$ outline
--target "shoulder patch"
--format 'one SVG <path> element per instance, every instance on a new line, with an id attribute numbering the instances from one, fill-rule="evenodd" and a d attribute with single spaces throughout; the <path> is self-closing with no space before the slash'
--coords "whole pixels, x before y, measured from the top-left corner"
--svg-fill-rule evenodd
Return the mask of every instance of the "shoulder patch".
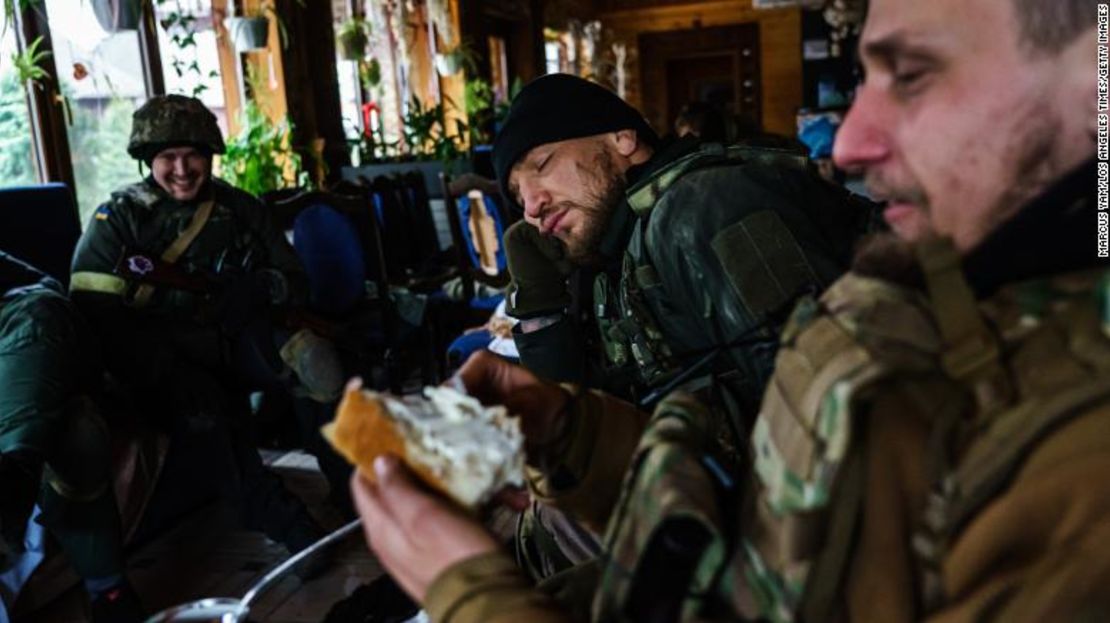
<path id="1" fill-rule="evenodd" d="M 95 219 L 99 221 L 106 220 L 110 217 L 111 211 L 109 204 L 104 204 L 99 207 L 94 213 Z"/>

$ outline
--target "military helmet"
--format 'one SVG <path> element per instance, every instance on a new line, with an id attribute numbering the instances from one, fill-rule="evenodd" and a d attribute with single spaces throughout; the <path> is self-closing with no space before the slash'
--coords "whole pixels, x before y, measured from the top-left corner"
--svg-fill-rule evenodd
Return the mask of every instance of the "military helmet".
<path id="1" fill-rule="evenodd" d="M 157 153 L 169 147 L 191 145 L 213 153 L 224 153 L 225 145 L 214 114 L 198 99 L 181 95 L 172 94 L 156 96 L 150 99 L 133 113 L 131 134 L 127 150 L 132 157 L 149 163 Z"/>

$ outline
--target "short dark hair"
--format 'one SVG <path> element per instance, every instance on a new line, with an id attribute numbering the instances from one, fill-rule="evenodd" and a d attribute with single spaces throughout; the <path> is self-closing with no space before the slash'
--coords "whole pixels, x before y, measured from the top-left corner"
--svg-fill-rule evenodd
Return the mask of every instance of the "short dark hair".
<path id="1" fill-rule="evenodd" d="M 1021 32 L 1021 41 L 1035 51 L 1053 53 L 1060 52 L 1086 30 L 1096 25 L 1096 2 L 1089 0 L 1012 0 L 1016 16 Z"/>

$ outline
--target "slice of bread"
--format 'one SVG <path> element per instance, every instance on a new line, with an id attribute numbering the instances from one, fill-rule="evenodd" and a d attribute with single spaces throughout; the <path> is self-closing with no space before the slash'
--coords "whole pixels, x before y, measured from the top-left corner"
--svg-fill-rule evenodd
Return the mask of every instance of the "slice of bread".
<path id="1" fill-rule="evenodd" d="M 362 389 L 348 390 L 338 408 L 336 419 L 322 428 L 322 433 L 341 455 L 359 468 L 366 477 L 374 479 L 373 460 L 385 453 L 396 455 L 425 483 L 449 496 L 464 507 L 472 509 L 482 505 L 494 494 L 506 486 L 522 486 L 524 458 L 523 439 L 517 419 L 509 416 L 504 407 L 484 407 L 475 399 L 448 387 L 427 387 L 422 395 L 398 397 Z"/>

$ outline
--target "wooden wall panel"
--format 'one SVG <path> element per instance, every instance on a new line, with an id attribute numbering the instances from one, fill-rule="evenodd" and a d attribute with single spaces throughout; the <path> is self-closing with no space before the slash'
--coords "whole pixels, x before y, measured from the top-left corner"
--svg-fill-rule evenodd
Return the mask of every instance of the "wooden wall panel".
<path id="1" fill-rule="evenodd" d="M 802 103 L 801 15 L 799 9 L 752 9 L 751 0 L 714 0 L 604 12 L 598 18 L 612 31 L 615 39 L 625 42 L 631 51 L 636 49 L 638 36 L 642 33 L 692 29 L 755 22 L 759 27 L 762 85 L 762 111 L 764 130 L 791 135 L 795 132 L 795 113 Z M 630 55 L 628 99 L 635 106 L 641 106 L 640 71 L 637 52 Z"/>

